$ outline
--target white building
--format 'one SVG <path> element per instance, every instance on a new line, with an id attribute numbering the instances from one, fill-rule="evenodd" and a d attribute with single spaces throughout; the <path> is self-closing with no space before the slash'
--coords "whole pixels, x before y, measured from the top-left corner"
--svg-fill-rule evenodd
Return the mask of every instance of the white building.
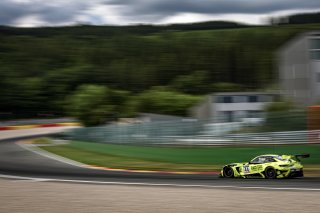
<path id="1" fill-rule="evenodd" d="M 203 120 L 211 120 L 215 122 L 239 122 L 252 119 L 260 119 L 264 117 L 264 109 L 267 104 L 275 101 L 277 94 L 258 92 L 226 92 L 224 93 L 217 93 L 211 94 L 201 103 L 191 109 L 192 116 L 198 119 Z"/>

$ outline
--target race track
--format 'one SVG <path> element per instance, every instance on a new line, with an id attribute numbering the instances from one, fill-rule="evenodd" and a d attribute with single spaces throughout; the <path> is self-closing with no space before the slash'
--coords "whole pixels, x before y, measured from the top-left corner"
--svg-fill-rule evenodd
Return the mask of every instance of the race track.
<path id="1" fill-rule="evenodd" d="M 107 171 L 85 168 L 64 163 L 38 154 L 27 150 L 15 143 L 22 138 L 12 138 L 10 139 L 4 139 L 0 140 L 0 177 L 7 178 L 32 179 L 39 181 L 70 182 L 84 183 L 103 184 L 138 185 L 153 185 L 166 186 L 189 187 L 221 188 L 244 189 L 288 190 L 299 190 L 320 191 L 320 177 L 308 177 L 292 179 L 275 180 L 253 179 L 228 179 L 220 178 L 216 175 L 192 175 L 170 174 L 121 172 Z"/>

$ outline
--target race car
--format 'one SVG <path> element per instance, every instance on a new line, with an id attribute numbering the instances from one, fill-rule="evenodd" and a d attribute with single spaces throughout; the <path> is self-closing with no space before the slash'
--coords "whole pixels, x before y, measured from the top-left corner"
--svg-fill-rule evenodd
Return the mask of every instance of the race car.
<path id="1" fill-rule="evenodd" d="M 232 163 L 224 166 L 221 171 L 220 177 L 232 178 L 237 177 L 247 178 L 252 177 L 264 178 L 269 179 L 284 178 L 299 177 L 303 177 L 303 166 L 301 163 L 300 158 L 305 158 L 310 157 L 310 154 L 288 155 L 281 155 L 267 154 L 265 155 L 261 155 L 254 158 L 251 161 L 242 163 Z"/>

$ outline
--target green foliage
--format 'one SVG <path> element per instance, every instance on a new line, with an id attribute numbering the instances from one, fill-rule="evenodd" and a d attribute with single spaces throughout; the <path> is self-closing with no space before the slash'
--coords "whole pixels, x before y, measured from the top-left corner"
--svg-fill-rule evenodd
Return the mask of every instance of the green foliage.
<path id="1" fill-rule="evenodd" d="M 172 88 L 180 92 L 192 94 L 203 94 L 211 92 L 210 84 L 210 80 L 207 78 L 208 74 L 208 72 L 204 71 L 197 71 L 188 75 L 181 75 L 175 78 L 171 84 L 170 84 Z"/>
<path id="2" fill-rule="evenodd" d="M 75 92 L 76 88 L 84 84 L 97 85 L 103 85 L 114 90 L 123 90 L 135 93 L 143 93 L 149 101 L 153 98 L 148 96 L 150 88 L 156 85 L 168 87 L 179 92 L 199 95 L 211 92 L 227 91 L 252 90 L 266 87 L 277 79 L 277 74 L 274 53 L 280 46 L 299 33 L 320 28 L 318 24 L 311 25 L 238 28 L 225 30 L 203 30 L 212 28 L 212 22 L 187 26 L 181 25 L 164 28 L 152 26 L 128 27 L 106 27 L 84 26 L 28 29 L 0 27 L 0 86 L 1 90 L 0 103 L 0 112 L 51 112 L 59 114 L 64 114 L 63 100 Z M 137 100 L 126 100 L 126 104 L 117 109 L 117 114 L 130 115 L 134 114 L 137 104 L 148 111 L 184 114 L 185 109 L 191 102 L 188 96 L 171 94 L 178 99 L 186 98 L 186 101 L 177 101 L 172 103 L 164 98 L 168 94 L 164 92 L 159 92 L 162 99 L 162 104 L 152 101 L 153 105 L 149 107 L 145 104 L 139 104 Z M 238 27 L 231 23 L 218 23 L 224 26 Z M 170 105 L 178 104 L 172 110 L 168 109 Z M 107 105 L 119 105 L 118 99 L 113 103 Z M 164 104 L 168 108 L 164 110 L 159 110 Z"/>
<path id="3" fill-rule="evenodd" d="M 143 35 L 153 33 L 158 33 L 170 31 L 182 31 L 201 30 L 224 29 L 241 28 L 245 28 L 254 27 L 251 25 L 249 25 L 232 22 L 222 21 L 209 21 L 207 22 L 185 24 L 159 25 L 148 25 L 144 24 L 127 26 L 97 26 L 83 25 L 63 27 L 52 27 L 30 28 L 19 28 L 3 26 L 0 26 L 0 34 L 7 35 L 18 35 L 16 36 L 31 35 L 36 37 L 40 37 L 61 36 L 66 35 L 76 37 L 84 37 L 89 39 L 93 36 L 103 37 L 108 36 L 118 36 L 130 34 L 139 35 Z"/>
<path id="4" fill-rule="evenodd" d="M 108 121 L 110 121 L 118 117 L 121 111 L 121 106 L 126 100 L 128 93 L 123 91 L 117 91 L 111 90 L 103 86 L 91 85 L 81 85 L 67 100 L 67 110 L 70 115 L 74 117 L 79 119 L 85 126 L 91 126 L 96 125 L 103 124 Z"/>
<path id="5" fill-rule="evenodd" d="M 181 115 L 185 115 L 187 114 L 186 110 L 202 99 L 198 96 L 189 95 L 171 91 L 162 87 L 155 87 L 150 90 L 146 91 L 135 96 L 131 96 L 128 91 L 113 90 L 103 86 L 93 85 L 82 85 L 72 94 L 66 99 L 66 108 L 69 115 L 79 119 L 85 126 L 92 126 L 102 124 L 120 117 L 131 117 L 137 114 L 137 112 L 154 112 L 166 114 Z"/>
<path id="6" fill-rule="evenodd" d="M 282 25 L 283 24 L 302 24 L 315 23 L 319 23 L 320 21 L 320 14 L 319 12 L 317 13 L 308 13 L 296 14 L 288 16 L 286 16 L 278 18 L 271 18 L 270 22 L 273 24 L 277 25 L 278 24 Z"/>
<path id="7" fill-rule="evenodd" d="M 138 103 L 137 106 L 137 111 L 144 112 L 155 112 L 164 114 L 181 115 L 186 115 L 187 111 L 186 110 L 202 99 L 198 96 L 189 95 L 160 88 L 155 87 L 138 95 L 137 98 Z"/>
<path id="8" fill-rule="evenodd" d="M 280 131 L 292 131 L 307 130 L 307 115 L 305 111 L 297 110 L 288 111 L 284 111 L 280 110 L 281 111 L 271 111 L 267 113 L 266 120 L 263 127 L 262 126 L 262 130 L 267 132 Z"/>
<path id="9" fill-rule="evenodd" d="M 217 92 L 236 92 L 243 91 L 245 88 L 241 85 L 234 83 L 223 82 L 219 83 L 216 83 L 212 85 L 212 91 Z"/>
<path id="10" fill-rule="evenodd" d="M 266 108 L 267 113 L 278 112 L 288 112 L 288 111 L 293 109 L 294 107 L 293 103 L 288 101 L 280 101 L 278 102 L 274 102 L 267 105 Z"/>
<path id="11" fill-rule="evenodd" d="M 262 128 L 263 131 L 293 131 L 306 130 L 307 128 L 307 119 L 306 121 L 307 116 L 305 111 L 300 109 L 299 110 L 295 109 L 293 103 L 289 101 L 283 100 L 280 101 L 271 103 L 266 106 L 266 120 L 263 127 Z"/>

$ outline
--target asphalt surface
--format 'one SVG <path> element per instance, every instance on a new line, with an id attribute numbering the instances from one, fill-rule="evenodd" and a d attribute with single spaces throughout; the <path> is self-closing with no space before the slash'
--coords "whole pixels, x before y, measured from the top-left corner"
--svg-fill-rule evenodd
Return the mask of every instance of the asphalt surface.
<path id="1" fill-rule="evenodd" d="M 28 151 L 15 143 L 22 138 L 15 138 L 13 139 L 6 139 L 0 140 L 0 175 L 5 175 L 47 179 L 61 181 L 66 181 L 82 183 L 113 184 L 123 183 L 128 184 L 155 185 L 190 186 L 194 187 L 233 188 L 271 189 L 302 190 L 320 190 L 320 177 L 309 177 L 290 179 L 269 180 L 259 179 L 228 179 L 220 178 L 216 175 L 191 175 L 171 174 L 119 172 L 99 170 L 79 167 L 63 163 L 59 161 Z"/>

